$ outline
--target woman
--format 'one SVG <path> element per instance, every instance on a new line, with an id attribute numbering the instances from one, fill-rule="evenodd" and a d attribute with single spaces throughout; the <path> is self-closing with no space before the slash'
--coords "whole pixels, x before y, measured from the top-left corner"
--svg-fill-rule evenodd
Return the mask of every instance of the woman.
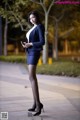
<path id="1" fill-rule="evenodd" d="M 36 74 L 36 68 L 38 61 L 40 57 L 41 52 L 43 48 L 44 43 L 45 45 L 44 34 L 44 27 L 40 22 L 39 16 L 37 12 L 36 11 L 32 11 L 29 15 L 29 21 L 33 26 L 27 33 L 26 35 L 28 42 L 23 42 L 22 45 L 25 49 L 26 47 L 27 55 L 27 61 L 29 73 L 29 78 L 31 83 L 33 95 L 34 101 L 32 108 L 28 109 L 28 111 L 36 112 L 36 113 L 32 115 L 36 116 L 38 115 L 41 114 L 41 109 L 43 109 L 43 105 L 40 101 L 39 92 L 37 79 Z"/>

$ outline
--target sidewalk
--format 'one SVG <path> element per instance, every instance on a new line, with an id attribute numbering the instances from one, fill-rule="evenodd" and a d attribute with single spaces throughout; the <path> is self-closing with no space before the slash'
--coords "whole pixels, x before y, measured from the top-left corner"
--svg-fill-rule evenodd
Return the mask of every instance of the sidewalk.
<path id="1" fill-rule="evenodd" d="M 0 62 L 0 112 L 8 112 L 8 120 L 48 120 L 80 120 L 80 78 L 63 77 L 59 76 L 40 75 L 37 75 L 39 83 L 40 92 L 40 96 L 41 100 L 44 105 L 44 109 L 46 111 L 41 113 L 40 117 L 36 117 L 32 118 L 33 117 L 28 117 L 28 113 L 27 110 L 30 106 L 31 107 L 33 100 L 32 96 L 32 92 L 30 82 L 28 79 L 28 73 L 24 66 L 21 64 L 16 64 Z M 26 89 L 25 87 L 26 85 Z"/>

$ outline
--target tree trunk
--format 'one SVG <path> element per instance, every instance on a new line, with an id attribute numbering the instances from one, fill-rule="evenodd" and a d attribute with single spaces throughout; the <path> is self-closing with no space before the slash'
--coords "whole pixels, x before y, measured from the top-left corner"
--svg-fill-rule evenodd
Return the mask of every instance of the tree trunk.
<path id="1" fill-rule="evenodd" d="M 47 38 L 48 34 L 48 14 L 49 13 L 45 12 L 45 44 L 43 48 L 43 63 L 46 64 L 48 60 L 48 42 Z"/>
<path id="2" fill-rule="evenodd" d="M 54 45 L 53 50 L 53 56 L 57 61 L 58 57 L 58 21 L 56 19 L 55 24 L 55 35 L 54 33 L 55 37 L 54 35 L 54 40 L 53 47 Z"/>
<path id="3" fill-rule="evenodd" d="M 4 54 L 6 57 L 7 53 L 7 35 L 8 23 L 8 19 L 6 15 L 5 21 L 4 32 Z M 5 11 L 7 11 L 7 5 L 8 1 L 6 1 L 5 4 Z"/>
<path id="4" fill-rule="evenodd" d="M 6 17 L 5 21 L 4 34 L 4 54 L 6 57 L 7 53 L 7 33 L 8 25 L 8 21 Z"/>
<path id="5" fill-rule="evenodd" d="M 2 55 L 2 18 L 0 16 L 0 55 Z"/>

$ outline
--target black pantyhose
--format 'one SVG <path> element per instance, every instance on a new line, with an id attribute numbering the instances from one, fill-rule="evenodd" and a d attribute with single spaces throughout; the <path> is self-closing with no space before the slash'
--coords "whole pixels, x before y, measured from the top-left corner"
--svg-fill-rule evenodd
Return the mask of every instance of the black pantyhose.
<path id="1" fill-rule="evenodd" d="M 38 106 L 40 103 L 39 92 L 37 79 L 36 74 L 36 65 L 28 65 L 29 75 L 29 77 L 31 84 L 33 95 L 34 100 L 34 104 L 32 104 Z"/>

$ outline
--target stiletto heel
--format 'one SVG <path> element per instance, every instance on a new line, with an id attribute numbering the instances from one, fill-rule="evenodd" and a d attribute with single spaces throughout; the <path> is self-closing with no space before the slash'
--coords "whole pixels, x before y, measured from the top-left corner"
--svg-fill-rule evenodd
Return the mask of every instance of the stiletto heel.
<path id="1" fill-rule="evenodd" d="M 35 112 L 36 106 L 36 104 L 34 104 L 33 107 L 28 109 L 28 111 L 30 111 Z"/>
<path id="2" fill-rule="evenodd" d="M 37 107 L 35 115 L 34 113 L 33 116 L 37 116 L 41 114 L 41 112 L 42 108 L 44 112 L 43 105 L 41 102 L 40 105 Z"/>

